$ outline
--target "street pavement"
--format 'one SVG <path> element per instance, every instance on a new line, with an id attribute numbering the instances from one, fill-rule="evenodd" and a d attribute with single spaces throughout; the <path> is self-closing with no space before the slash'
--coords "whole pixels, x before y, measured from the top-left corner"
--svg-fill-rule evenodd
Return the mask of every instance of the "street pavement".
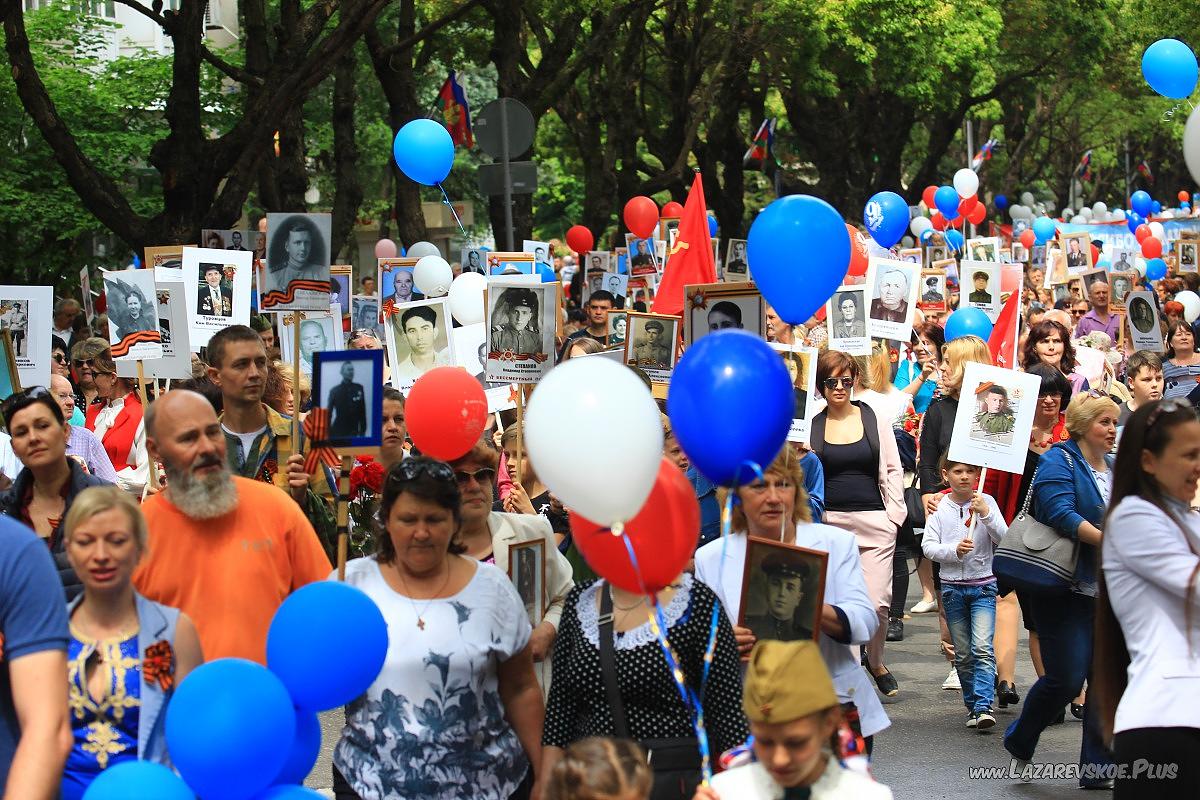
<path id="1" fill-rule="evenodd" d="M 994 798 L 1018 798 L 1022 800 L 1056 799 L 1079 791 L 1074 780 L 1043 780 L 1027 783 L 1014 778 L 972 780 L 970 768 L 1009 767 L 1010 758 L 1002 746 L 1003 729 L 1017 716 L 1020 706 L 996 711 L 997 726 L 982 733 L 964 727 L 967 713 L 959 692 L 940 689 L 950 667 L 940 654 L 937 614 L 921 614 L 905 621 L 905 640 L 886 644 L 885 661 L 900 684 L 900 693 L 894 698 L 882 698 L 893 725 L 876 737 L 873 770 L 877 779 L 891 787 L 896 798 L 975 800 Z M 1034 763 L 1076 764 L 1081 740 L 1081 723 L 1067 713 L 1065 723 L 1050 727 L 1041 737 Z M 330 760 L 342 724 L 343 712 L 339 709 L 322 715 L 323 743 L 321 756 L 306 784 L 332 798 Z M 1017 659 L 1017 687 L 1022 698 L 1035 677 L 1022 633 Z M 915 574 L 911 583 L 908 609 L 921 597 Z M 1094 792 L 1084 796 L 1110 797 L 1111 792 Z"/>

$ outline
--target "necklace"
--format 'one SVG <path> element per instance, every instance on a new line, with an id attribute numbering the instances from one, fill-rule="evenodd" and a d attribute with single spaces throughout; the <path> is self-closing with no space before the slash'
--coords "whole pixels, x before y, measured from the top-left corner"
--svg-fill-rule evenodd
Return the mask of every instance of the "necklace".
<path id="1" fill-rule="evenodd" d="M 446 576 L 442 584 L 432 597 L 428 598 L 422 608 L 418 611 L 416 603 L 407 588 L 407 583 L 398 565 L 395 569 L 398 576 L 405 591 L 405 596 L 409 601 L 417 617 L 417 627 L 421 630 L 425 629 L 424 615 L 434 600 L 443 592 L 449 581 L 451 570 L 449 562 L 447 562 L 447 567 Z"/>

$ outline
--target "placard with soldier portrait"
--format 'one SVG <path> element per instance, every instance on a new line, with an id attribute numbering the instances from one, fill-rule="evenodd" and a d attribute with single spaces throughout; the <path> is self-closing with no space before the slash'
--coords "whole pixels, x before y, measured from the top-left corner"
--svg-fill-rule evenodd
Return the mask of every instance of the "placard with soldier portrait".
<path id="1" fill-rule="evenodd" d="M 966 365 L 960 394 L 959 412 L 955 417 L 948 458 L 964 463 L 1020 474 L 1024 472 L 1029 439 L 1040 392 L 1041 380 L 1038 376 L 1000 367 L 972 362 Z"/>
<path id="2" fill-rule="evenodd" d="M 534 253 L 495 251 L 487 253 L 487 261 L 488 275 L 493 276 L 513 275 L 517 274 L 534 275 L 538 273 Z"/>
<path id="3" fill-rule="evenodd" d="M 824 602 L 824 587 L 829 553 L 754 537 L 747 537 L 738 625 L 751 631 L 758 640 L 790 641 L 817 640 L 820 633 L 820 617 Z"/>
<path id="4" fill-rule="evenodd" d="M 1000 266 L 999 262 L 981 261 L 964 259 L 960 262 L 959 267 L 963 282 L 960 292 L 959 308 L 976 308 L 985 312 L 994 324 L 999 314 L 1001 306 Z"/>
<path id="5" fill-rule="evenodd" d="M 1158 353 L 1166 352 L 1155 294 L 1148 291 L 1131 291 L 1126 297 L 1128 330 L 1134 351 L 1147 350 Z"/>
<path id="6" fill-rule="evenodd" d="M 330 304 L 329 289 L 331 258 L 331 215 L 323 213 L 307 214 L 269 213 L 267 217 L 268 237 L 267 261 L 260 290 L 259 307 L 264 312 L 291 310 L 327 310 Z"/>
<path id="7" fill-rule="evenodd" d="M 161 358 L 163 354 L 161 334 L 159 330 L 154 270 L 149 269 L 130 269 L 121 271 L 102 271 L 109 325 L 109 338 L 111 355 L 115 361 L 128 360 L 145 360 Z"/>
<path id="8" fill-rule="evenodd" d="M 530 283 L 497 278 L 489 281 L 485 294 L 485 323 L 487 327 L 487 349 L 486 378 L 489 382 L 506 383 L 535 383 L 554 365 L 559 283 Z"/>
<path id="9" fill-rule="evenodd" d="M 1126 299 L 1130 293 L 1135 290 L 1138 284 L 1138 273 L 1134 271 L 1113 271 L 1108 274 L 1111 295 L 1109 304 L 1115 309 L 1121 310 L 1126 308 Z"/>
<path id="10" fill-rule="evenodd" d="M 447 297 L 434 299 L 418 301 L 397 305 L 387 313 L 386 336 L 390 357 L 392 386 L 405 394 L 423 374 L 437 367 L 452 366 L 455 362 L 450 332 L 453 326 Z"/>
<path id="11" fill-rule="evenodd" d="M 722 269 L 722 279 L 726 282 L 743 282 L 749 279 L 747 251 L 747 239 L 730 239 L 728 245 Z"/>
<path id="12" fill-rule="evenodd" d="M 192 376 L 185 284 L 181 269 L 159 267 L 153 270 L 156 301 L 157 321 L 161 339 L 163 357 L 143 363 L 143 375 L 148 378 L 188 379 Z M 136 363 L 127 361 L 117 363 L 119 377 L 132 378 L 137 376 Z"/>
<path id="13" fill-rule="evenodd" d="M 628 312 L 628 328 L 625 346 L 625 363 L 641 370 L 655 383 L 668 383 L 676 361 L 679 319 L 673 316 Z"/>
<path id="14" fill-rule="evenodd" d="M 996 263 L 1000 263 L 1000 242 L 998 237 L 979 237 L 966 240 L 966 260 Z"/>
<path id="15" fill-rule="evenodd" d="M 1200 261 L 1198 258 L 1198 247 L 1200 247 L 1200 243 L 1194 240 L 1186 241 L 1181 239 L 1174 244 L 1179 257 L 1178 271 L 1181 273 L 1193 272 L 1197 272 Z"/>
<path id="16" fill-rule="evenodd" d="M 314 353 L 312 381 L 312 394 L 315 406 L 326 415 L 325 438 L 314 443 L 336 448 L 373 448 L 382 444 L 383 354 L 381 350 L 346 350 L 338 352 L 327 351 Z"/>
<path id="17" fill-rule="evenodd" d="M 332 305 L 329 310 L 322 312 L 303 312 L 303 319 L 299 320 L 299 364 L 301 372 L 311 376 L 313 371 L 314 354 L 319 352 L 343 350 L 344 347 L 340 308 Z M 291 365 L 297 356 L 294 348 L 296 313 L 281 314 L 279 343 L 281 360 L 286 364 Z"/>
<path id="18" fill-rule="evenodd" d="M 486 261 L 487 252 L 484 248 L 478 247 L 463 247 L 461 251 L 461 272 L 466 273 L 487 274 Z"/>
<path id="19" fill-rule="evenodd" d="M 766 302 L 753 282 L 745 281 L 738 283 L 723 282 L 719 283 L 686 285 L 684 289 L 685 304 L 684 331 L 685 346 L 690 346 L 707 334 L 721 330 L 732 329 L 744 330 L 766 340 Z"/>
<path id="20" fill-rule="evenodd" d="M 947 313 L 949 309 L 946 273 L 944 269 L 924 269 L 921 274 L 921 293 L 917 305 L 918 309 L 924 313 L 931 313 L 942 314 Z"/>
<path id="21" fill-rule="evenodd" d="M 11 351 L 17 367 L 21 386 L 48 386 L 51 372 L 51 323 L 53 299 L 53 288 L 49 286 L 11 286 L 0 286 L 0 328 L 10 333 L 12 347 Z"/>
<path id="22" fill-rule="evenodd" d="M 1072 233 L 1062 235 L 1063 249 L 1065 256 L 1066 268 L 1070 274 L 1077 274 L 1090 270 L 1094 267 L 1091 251 L 1091 244 L 1087 233 Z"/>
<path id="23" fill-rule="evenodd" d="M 381 301 L 379 322 L 384 322 L 387 316 L 396 306 L 423 299 L 415 287 L 414 269 L 418 259 L 414 258 L 402 257 L 398 258 L 377 258 L 378 272 L 378 284 Z"/>
<path id="24" fill-rule="evenodd" d="M 184 248 L 182 273 L 185 284 L 185 300 L 188 313 L 189 343 L 194 352 L 206 346 L 213 333 L 231 325 L 248 325 L 250 316 L 250 296 L 253 256 L 252 252 L 219 250 L 203 248 Z"/>
<path id="25" fill-rule="evenodd" d="M 652 238 L 640 239 L 632 234 L 626 234 L 626 243 L 629 256 L 630 273 L 635 276 L 656 274 L 659 270 L 659 260 L 657 252 L 658 239 Z"/>
<path id="26" fill-rule="evenodd" d="M 530 624 L 535 626 L 540 624 L 545 614 L 545 588 L 546 554 L 544 538 L 525 542 L 515 542 L 509 545 L 509 577 L 515 587 L 530 620 Z"/>
<path id="27" fill-rule="evenodd" d="M 818 350 L 798 344 L 782 344 L 773 341 L 770 346 L 779 353 L 785 364 L 791 380 L 794 399 L 793 418 L 787 441 L 807 443 L 809 439 L 810 422 L 815 412 L 814 406 L 816 397 L 815 376 L 815 367 Z"/>

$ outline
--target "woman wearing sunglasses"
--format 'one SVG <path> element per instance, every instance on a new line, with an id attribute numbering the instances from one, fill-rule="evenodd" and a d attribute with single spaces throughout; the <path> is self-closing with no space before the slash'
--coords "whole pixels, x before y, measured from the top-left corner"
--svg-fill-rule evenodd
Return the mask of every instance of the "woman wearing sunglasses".
<path id="1" fill-rule="evenodd" d="M 137 497 L 141 497 L 148 480 L 149 464 L 145 441 L 142 403 L 132 381 L 118 376 L 115 362 L 108 348 L 88 360 L 97 392 L 97 402 L 92 403 L 86 410 L 86 427 L 100 439 L 117 473 L 119 486 Z"/>
<path id="2" fill-rule="evenodd" d="M 820 459 L 825 471 L 825 522 L 853 533 L 858 543 L 868 594 L 881 620 L 866 649 L 867 665 L 880 691 L 888 697 L 898 694 L 898 682 L 882 662 L 892 589 L 892 565 L 898 529 L 907 516 L 903 498 L 901 461 L 891 424 L 864 402 L 851 400 L 851 391 L 859 377 L 859 365 L 855 358 L 839 351 L 828 350 L 817 359 L 816 386 L 826 402 L 826 407 L 812 419 L 810 446 Z"/>
<path id="3" fill-rule="evenodd" d="M 62 524 L 76 496 L 90 486 L 108 485 L 103 481 L 87 473 L 79 462 L 66 456 L 68 433 L 62 410 L 49 391 L 43 387 L 33 387 L 8 397 L 0 409 L 11 438 L 12 448 L 23 466 L 10 487 L 0 495 L 0 512 L 24 523 L 46 540 L 53 556 L 69 601 L 81 592 L 81 584 L 66 555 Z"/>
<path id="4" fill-rule="evenodd" d="M 1149 403 L 1136 410 L 1124 426 L 1116 462 L 1110 507 L 1102 547 L 1103 570 L 1098 599 L 1093 682 L 1089 689 L 1089 703 L 1094 705 L 1106 740 L 1113 736 L 1114 761 L 1126 767 L 1127 775 L 1116 779 L 1113 798 L 1200 797 L 1200 768 L 1194 756 L 1200 751 L 1200 661 L 1196 650 L 1200 634 L 1200 516 L 1192 507 L 1200 475 L 1200 423 L 1191 404 L 1177 399 Z M 1132 774 L 1139 758 L 1152 765 L 1174 765 L 1178 773 L 1164 781 L 1148 769 Z"/>
<path id="5" fill-rule="evenodd" d="M 481 441 L 468 453 L 451 464 L 462 495 L 462 526 L 457 540 L 465 547 L 465 555 L 494 565 L 507 574 L 509 569 L 511 545 L 540 540 L 545 554 L 544 615 L 535 625 L 530 642 L 533 660 L 538 664 L 538 677 L 545 687 L 549 685 L 549 658 L 567 595 L 573 586 L 572 569 L 566 558 L 559 550 L 550 519 L 539 513 L 521 513 L 533 508 L 527 493 L 515 484 L 504 505 L 518 513 L 494 512 L 495 483 L 500 462 L 499 453 L 488 444 Z M 536 479 L 530 472 L 522 477 Z M 537 497 L 540 506 L 544 498 Z"/>
<path id="6" fill-rule="evenodd" d="M 441 462 L 418 456 L 393 465 L 384 483 L 379 516 L 385 529 L 374 555 L 348 561 L 345 581 L 370 595 L 389 623 L 389 648 L 384 668 L 367 692 L 348 706 L 346 725 L 334 752 L 334 793 L 339 800 L 367 797 L 396 800 L 435 795 L 446 800 L 505 800 L 530 797 L 540 759 L 544 704 L 533 669 L 530 626 L 523 602 L 506 575 L 494 566 L 466 556 L 458 535 L 462 526 L 462 496 L 453 469 Z"/>

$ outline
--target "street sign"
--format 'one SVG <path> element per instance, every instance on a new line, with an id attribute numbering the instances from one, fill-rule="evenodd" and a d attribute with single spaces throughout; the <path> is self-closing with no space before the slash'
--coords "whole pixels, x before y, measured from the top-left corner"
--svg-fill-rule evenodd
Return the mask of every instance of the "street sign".
<path id="1" fill-rule="evenodd" d="M 537 187 L 537 172 L 536 163 L 529 161 L 507 162 L 511 173 L 511 194 L 533 194 Z M 499 163 L 479 165 L 478 170 L 478 182 L 481 193 L 485 195 L 499 195 L 504 194 L 505 188 L 504 163 Z"/>
<path id="2" fill-rule="evenodd" d="M 536 125 L 533 115 L 520 101 L 510 98 L 499 98 L 487 104 L 473 119 L 473 132 L 476 140 L 485 153 L 496 159 L 505 160 L 525 153 L 533 144 Z"/>

